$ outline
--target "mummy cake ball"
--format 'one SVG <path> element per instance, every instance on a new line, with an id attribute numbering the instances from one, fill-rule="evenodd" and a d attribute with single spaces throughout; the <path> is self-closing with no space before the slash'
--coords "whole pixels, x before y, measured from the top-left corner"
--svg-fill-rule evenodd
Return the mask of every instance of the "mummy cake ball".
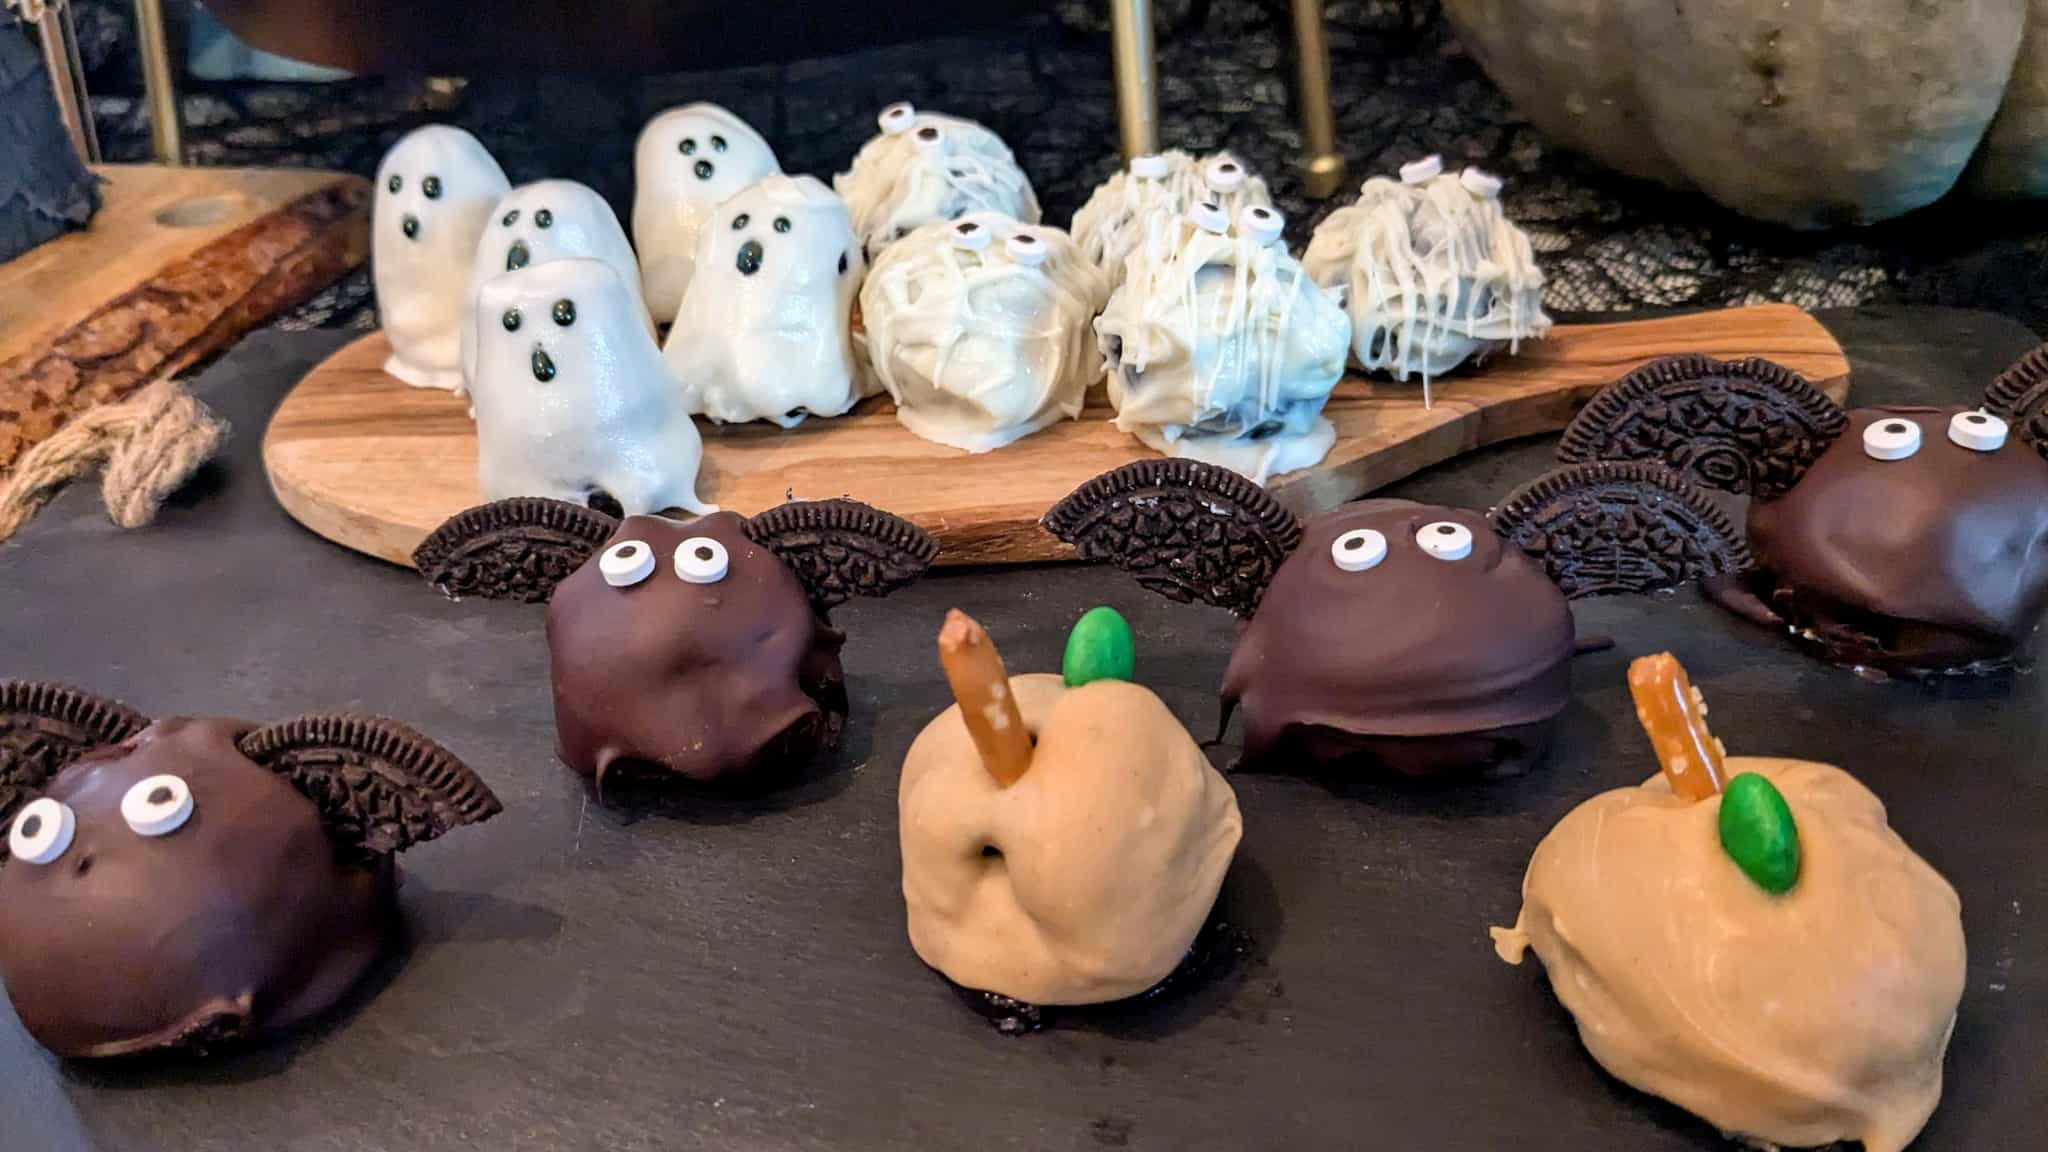
<path id="1" fill-rule="evenodd" d="M 489 787 L 450 753 L 394 721 L 349 714 L 313 714 L 265 726 L 216 719 L 146 719 L 117 703 L 55 684 L 0 680 L 0 818 L 7 830 L 0 871 L 0 978 L 24 1027 L 43 1046 L 63 1058 L 102 1058 L 170 1049 L 194 1053 L 268 1036 L 333 1009 L 387 953 L 397 925 L 395 853 L 499 812 Z"/>
<path id="2" fill-rule="evenodd" d="M 649 333 L 635 287 L 607 263 L 574 257 L 493 276 L 477 294 L 478 356 L 471 398 L 477 426 L 479 491 L 489 500 L 525 495 L 592 504 L 633 514 L 679 508 L 698 513 L 714 510 L 695 494 L 703 446 L 680 393 Z"/>
<path id="3" fill-rule="evenodd" d="M 461 349 L 462 327 L 472 292 L 472 258 L 493 208 L 510 186 L 498 163 L 470 133 L 447 125 L 428 125 L 406 134 L 382 159 L 376 177 L 372 235 L 373 276 L 380 322 L 393 350 L 383 370 L 412 386 L 458 391 L 463 387 Z"/>
<path id="4" fill-rule="evenodd" d="M 849 410 L 864 394 L 852 351 L 851 313 L 865 268 L 843 201 L 814 177 L 775 175 L 765 177 L 719 205 L 700 235 L 695 271 L 663 353 L 680 383 L 689 409 L 724 424 L 766 420 L 789 429 L 808 416 L 837 416 Z"/>
<path id="5" fill-rule="evenodd" d="M 878 117 L 881 133 L 868 141 L 857 154 L 849 171 L 834 176 L 833 186 L 851 209 L 853 227 L 870 261 L 888 245 L 931 221 L 951 220 L 973 211 L 994 212 L 1032 225 L 1040 220 L 1040 209 L 1032 187 L 1006 144 L 992 131 L 974 121 L 918 111 L 906 102 L 887 106 Z"/>
<path id="6" fill-rule="evenodd" d="M 1404 380 L 1420 376 L 1427 402 L 1431 378 L 1504 347 L 1513 352 L 1523 340 L 1541 337 L 1551 324 L 1541 307 L 1543 279 L 1527 236 L 1506 217 L 1499 200 L 1501 180 L 1471 167 L 1449 174 L 1435 156 L 1404 166 L 1398 180 L 1375 178 L 1365 183 L 1358 201 L 1329 215 L 1316 229 L 1301 262 L 1318 284 L 1343 290 L 1352 325 L 1352 351 L 1360 366 Z"/>
<path id="7" fill-rule="evenodd" d="M 609 266 L 627 286 L 637 315 L 652 336 L 655 328 L 642 299 L 639 265 L 625 234 L 608 203 L 592 189 L 572 180 L 546 180 L 516 187 L 494 204 L 490 219 L 473 253 L 472 292 L 498 275 L 562 259 L 581 258 L 597 260 Z M 467 315 L 463 346 L 465 383 L 473 386 L 476 368 L 476 316 Z"/>
<path id="8" fill-rule="evenodd" d="M 875 377 L 896 402 L 898 421 L 920 437 L 970 452 L 988 452 L 1081 411 L 1086 390 L 1102 371 L 1091 323 L 1108 292 L 1099 273 L 1058 229 L 1026 225 L 995 213 L 974 212 L 955 220 L 928 223 L 886 249 L 870 270 L 859 294 L 866 346 Z"/>
<path id="9" fill-rule="evenodd" d="M 898 795 L 902 865 L 911 944 L 921 959 L 965 992 L 1006 1032 L 1030 1031 L 1051 1008 L 1108 1003 L 1147 994 L 1181 969 L 1210 914 L 1242 833 L 1234 792 L 1159 697 L 1131 681 L 1134 663 L 1129 628 L 1111 610 L 1098 609 L 1083 617 L 1070 638 L 1063 673 L 1009 676 L 989 636 L 969 616 L 951 611 L 939 636 L 940 659 L 957 702 L 921 731 L 905 759 Z"/>
<path id="10" fill-rule="evenodd" d="M 1514 928 L 1492 930 L 1499 956 L 1515 965 L 1533 948 L 1592 1057 L 1615 1078 L 1683 1107 L 1732 1137 L 1760 1147 L 1808 1147 L 1858 1140 L 1867 1152 L 1903 1152 L 1940 1102 L 1943 1063 L 1964 984 L 1966 952 L 1958 897 L 1950 885 L 1890 828 L 1881 801 L 1847 772 L 1827 764 L 1765 757 L 1728 757 L 1704 725 L 1705 705 L 1669 654 L 1636 660 L 1628 682 L 1664 772 L 1643 785 L 1601 793 L 1573 810 L 1541 841 L 1523 881 L 1523 906 Z"/>
<path id="11" fill-rule="evenodd" d="M 845 636 L 829 624 L 828 610 L 854 595 L 882 596 L 918 578 L 936 555 L 936 544 L 914 525 L 850 500 L 790 502 L 748 519 L 726 511 L 690 520 L 638 515 L 618 520 L 575 504 L 519 498 L 474 508 L 443 523 L 415 552 L 415 567 L 448 595 L 548 602 L 547 629 L 559 756 L 601 790 L 622 781 L 762 782 L 801 765 L 835 744 L 849 707 L 839 653 Z"/>
<path id="12" fill-rule="evenodd" d="M 1312 466 L 1326 455 L 1335 440 L 1334 427 L 1321 411 L 1342 375 L 1350 339 L 1350 321 L 1335 297 L 1315 285 L 1281 242 L 1282 217 L 1270 207 L 1248 206 L 1234 220 L 1213 200 L 1196 203 L 1187 215 L 1159 223 L 1126 260 L 1126 276 L 1095 323 L 1118 427 L 1160 453 L 1220 464 L 1262 483 L 1272 476 Z"/>
<path id="13" fill-rule="evenodd" d="M 1084 255 L 1107 275 L 1112 289 L 1124 282 L 1126 260 L 1131 252 L 1142 247 L 1151 231 L 1168 227 L 1202 201 L 1215 203 L 1229 219 L 1235 220 L 1248 207 L 1272 207 L 1265 181 L 1250 173 L 1243 161 L 1227 151 L 1197 158 L 1176 149 L 1159 154 L 1139 156 L 1097 188 L 1072 220 L 1072 236 Z"/>
<path id="14" fill-rule="evenodd" d="M 1721 362 L 1697 355 L 1648 364 L 1595 397 L 1568 428 L 1559 453 L 1564 460 L 1645 459 L 1665 462 L 1697 484 L 1751 495 L 1747 532 L 1755 570 L 1708 586 L 1720 601 L 1751 619 L 1782 628 L 1829 661 L 1904 676 L 1989 671 L 2023 658 L 2048 609 L 2048 464 L 2039 430 L 2048 399 L 2038 354 L 2001 376 L 1976 407 L 1842 409 L 1799 376 L 1766 361 Z"/>
<path id="15" fill-rule="evenodd" d="M 1749 562 L 1731 523 L 1709 500 L 1654 465 L 1595 464 L 1553 472 L 1511 493 L 1491 515 L 1400 500 L 1365 500 L 1300 521 L 1266 492 L 1233 473 L 1197 462 L 1145 460 L 1091 480 L 1048 512 L 1043 525 L 1089 560 L 1115 562 L 1161 595 L 1224 607 L 1246 620 L 1222 685 L 1223 719 L 1241 715 L 1246 765 L 1304 765 L 1338 778 L 1383 769 L 1408 777 L 1516 773 L 1539 761 L 1569 697 L 1569 663 L 1577 648 L 1570 599 L 1652 591 L 1705 575 L 1738 570 Z"/>
<path id="16" fill-rule="evenodd" d="M 695 103 L 662 112 L 645 126 L 636 145 L 632 231 L 643 277 L 644 296 L 653 316 L 665 323 L 675 318 L 694 267 L 698 235 L 718 204 L 761 178 L 780 171 L 776 155 L 756 130 L 727 109 L 710 103 Z"/>

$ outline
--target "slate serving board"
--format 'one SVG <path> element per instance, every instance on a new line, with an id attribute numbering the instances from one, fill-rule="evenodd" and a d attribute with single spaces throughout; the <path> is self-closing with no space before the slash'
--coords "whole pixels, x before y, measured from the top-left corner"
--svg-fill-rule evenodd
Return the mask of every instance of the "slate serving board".
<path id="1" fill-rule="evenodd" d="M 1669 647 L 1687 661 L 1731 750 L 1827 758 L 1856 770 L 1886 799 L 1896 825 L 1961 891 L 1971 963 L 1943 1104 L 1916 1150 L 2048 1148 L 2048 680 L 2039 674 L 1948 692 L 1855 680 L 1720 614 L 1691 593 L 1581 604 L 1580 631 L 1621 640 L 1574 668 L 1577 692 L 1549 766 L 1515 782 L 1437 791 L 1368 787 L 1349 797 L 1292 778 L 1235 776 L 1247 834 L 1221 903 L 1254 946 L 1231 972 L 1166 1005 L 1022 1039 L 999 1037 L 918 964 L 905 941 L 895 846 L 895 778 L 906 745 L 948 698 L 931 646 L 943 610 L 959 605 L 989 624 L 1013 670 L 1054 669 L 1070 620 L 1096 602 L 1124 610 L 1139 636 L 1140 677 L 1204 737 L 1234 628 L 1224 613 L 1158 600 L 1117 573 L 1072 565 L 947 573 L 889 599 L 842 608 L 854 713 L 840 756 L 806 783 L 760 807 L 706 803 L 638 816 L 598 808 L 577 778 L 553 763 L 541 611 L 520 605 L 442 602 L 407 572 L 326 543 L 293 524 L 270 498 L 257 456 L 264 415 L 344 334 L 253 336 L 203 377 L 200 390 L 238 425 L 229 456 L 148 530 L 123 536 L 105 522 L 89 488 L 69 493 L 0 553 L 0 674 L 67 678 L 155 713 L 228 711 L 263 720 L 314 707 L 356 706 L 405 718 L 469 758 L 506 801 L 506 814 L 405 856 L 409 951 L 338 1019 L 290 1043 L 199 1068 L 62 1066 L 37 1049 L 0 1004 L 0 1147 L 11 1149 L 605 1150 L 674 1149 L 1405 1149 L 1668 1152 L 1728 1148 L 1707 1125 L 1610 1081 L 1586 1056 L 1537 967 L 1499 964 L 1484 929 L 1513 919 L 1526 857 L 1555 820 L 1592 791 L 1638 782 L 1654 770 L 1622 685 L 1630 656 Z M 1823 316 L 1851 354 L 1859 401 L 1962 398 L 2033 342 L 2022 328 L 1983 313 L 1907 310 Z M 1548 438 L 1485 451 L 1395 486 L 1399 495 L 1481 506 L 1546 463 Z"/>

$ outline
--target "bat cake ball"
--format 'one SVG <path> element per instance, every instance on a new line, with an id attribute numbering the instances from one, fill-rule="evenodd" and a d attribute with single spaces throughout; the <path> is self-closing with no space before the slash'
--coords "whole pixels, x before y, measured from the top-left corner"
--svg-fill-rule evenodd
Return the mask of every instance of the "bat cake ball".
<path id="1" fill-rule="evenodd" d="M 1124 466 L 1087 483 L 1048 512 L 1043 525 L 1089 560 L 1114 562 L 1168 598 L 1222 606 L 1245 620 L 1221 689 L 1223 719 L 1241 716 L 1246 765 L 1381 770 L 1417 777 L 1519 772 L 1540 760 L 1570 695 L 1569 664 L 1578 648 L 1569 600 L 1585 596 L 1647 592 L 1744 566 L 1748 560 L 1731 523 L 1710 501 L 1655 466 L 1602 464 L 1555 471 L 1511 493 L 1491 515 L 1400 500 L 1366 499 L 1301 521 L 1264 490 L 1231 472 L 1195 462 L 1148 460 Z"/>
<path id="2" fill-rule="evenodd" d="M 1628 675 L 1638 713 L 1664 771 L 1643 784 L 1598 794 L 1567 814 L 1537 847 L 1522 884 L 1522 907 L 1514 928 L 1491 930 L 1501 959 L 1516 965 L 1533 949 L 1593 1059 L 1617 1079 L 1683 1107 L 1731 1137 L 1758 1147 L 1810 1147 L 1858 1140 L 1867 1152 L 1903 1152 L 1940 1102 L 1943 1063 L 1966 979 L 1966 947 L 1957 893 L 1889 826 L 1884 804 L 1850 774 L 1832 765 L 1791 759 L 1729 756 L 1704 725 L 1705 704 L 1670 654 L 1636 660 Z"/>
<path id="3" fill-rule="evenodd" d="M 854 595 L 883 596 L 921 576 L 936 554 L 936 542 L 910 523 L 850 500 L 795 501 L 748 518 L 727 511 L 687 520 L 638 515 L 619 520 L 576 504 L 538 499 L 513 499 L 473 508 L 450 519 L 422 542 L 413 559 L 424 577 L 452 597 L 474 595 L 547 604 L 547 629 L 558 751 L 562 762 L 603 789 L 609 780 L 743 781 L 797 766 L 835 745 L 849 706 L 839 651 L 846 637 L 828 622 L 828 610 Z"/>
<path id="4" fill-rule="evenodd" d="M 642 271 L 645 299 L 653 315 L 667 322 L 676 315 L 693 272 L 699 234 L 720 203 L 765 176 L 780 172 L 779 161 L 764 138 L 736 114 L 713 103 L 694 103 L 665 111 L 648 122 L 637 140 L 635 159 L 635 195 L 632 211 L 633 236 Z"/>
<path id="5" fill-rule="evenodd" d="M 510 189 L 507 178 L 491 154 L 469 133 L 448 125 L 428 125 L 409 132 L 386 153 L 378 168 L 374 190 L 372 238 L 373 277 L 380 322 L 393 350 L 383 370 L 412 386 L 458 391 L 463 387 L 461 343 L 465 313 L 471 301 L 473 255 L 496 202 Z"/>
<path id="6" fill-rule="evenodd" d="M 971 211 L 994 212 L 1030 225 L 1040 221 L 1040 207 L 1029 181 L 1006 144 L 995 132 L 971 120 L 920 111 L 901 101 L 884 108 L 877 119 L 881 131 L 859 150 L 849 170 L 835 175 L 832 186 L 850 207 L 853 228 L 871 262 L 890 244 L 931 221 L 956 219 Z"/>
<path id="7" fill-rule="evenodd" d="M 1996 380 L 1977 407 L 1866 407 L 1846 411 L 1798 375 L 1764 360 L 1724 362 L 1698 355 L 1671 358 L 1643 367 L 1596 396 L 1568 428 L 1559 452 L 1564 460 L 1660 460 L 1698 485 L 1750 495 L 1747 525 L 1754 570 L 1708 586 L 1720 601 L 1748 618 L 1779 626 L 1828 661 L 1907 677 L 1992 671 L 2023 659 L 2048 607 L 2048 356 L 2038 350 Z"/>
<path id="8" fill-rule="evenodd" d="M 0 680 L 0 820 L 7 832 L 0 858 L 0 978 L 27 1032 L 52 1053 L 69 1058 L 113 1057 L 160 1050 L 204 1051 L 278 1032 L 333 1009 L 387 951 L 397 922 L 395 853 L 501 810 L 489 788 L 452 754 L 394 721 L 351 714 L 314 714 L 264 726 L 220 719 L 147 719 L 115 702 L 54 684 Z"/>
<path id="9" fill-rule="evenodd" d="M 919 957 L 962 990 L 1006 1033 L 1039 1027 L 1048 1009 L 1109 1003 L 1147 994 L 1184 968 L 1207 921 L 1241 836 L 1242 824 L 1234 792 L 1158 696 L 1131 681 L 1134 665 L 1129 627 L 1109 608 L 1083 616 L 1070 637 L 1062 673 L 1009 676 L 987 632 L 963 613 L 950 612 L 939 637 L 940 659 L 956 702 L 923 729 L 906 756 L 899 791 L 901 854 L 910 939 Z"/>

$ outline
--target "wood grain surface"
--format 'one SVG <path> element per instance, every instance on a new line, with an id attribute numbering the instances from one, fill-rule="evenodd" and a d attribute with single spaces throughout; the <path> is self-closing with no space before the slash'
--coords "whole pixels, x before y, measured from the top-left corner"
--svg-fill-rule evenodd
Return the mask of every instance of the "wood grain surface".
<path id="1" fill-rule="evenodd" d="M 369 185 L 358 177 L 329 172 L 110 165 L 93 169 L 104 181 L 104 205 L 88 229 L 59 238 L 0 266 L 0 469 L 80 411 L 114 401 L 223 347 L 275 312 L 306 297 L 367 258 Z"/>
<path id="2" fill-rule="evenodd" d="M 1763 355 L 1798 371 L 1839 399 L 1846 396 L 1848 365 L 1839 345 L 1813 317 L 1792 306 L 1768 305 L 1633 322 L 1556 327 L 1548 338 L 1472 372 L 1438 381 L 1433 407 L 1424 408 L 1419 386 L 1347 378 L 1327 407 L 1339 442 L 1321 465 L 1274 480 L 1272 490 L 1299 513 L 1325 510 L 1464 452 L 1501 441 L 1559 430 L 1596 390 L 1650 359 L 1678 352 L 1701 352 L 1726 358 Z M 1110 424 L 1112 413 L 1098 388 L 1080 420 L 1061 423 L 1005 449 L 977 457 L 917 438 L 899 425 L 885 396 L 871 399 L 844 418 L 810 421 L 790 432 L 765 425 L 706 427 L 700 496 L 748 515 L 792 498 L 857 498 L 911 519 L 940 538 L 940 564 L 1012 563 L 1067 558 L 1071 553 L 1036 524 L 1048 507 L 1087 479 L 1152 452 Z M 478 502 L 475 432 L 463 402 L 447 393 L 410 388 L 380 371 L 389 346 L 377 332 L 353 343 L 309 373 L 277 409 L 264 440 L 264 461 L 274 492 L 286 511 L 320 536 L 402 565 L 420 540 L 445 518 Z"/>

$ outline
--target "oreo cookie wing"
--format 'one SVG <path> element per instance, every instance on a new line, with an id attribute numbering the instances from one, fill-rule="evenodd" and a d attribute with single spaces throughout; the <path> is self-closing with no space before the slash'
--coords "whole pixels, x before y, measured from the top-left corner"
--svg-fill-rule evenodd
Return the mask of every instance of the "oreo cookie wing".
<path id="1" fill-rule="evenodd" d="M 783 560 L 798 577 L 814 607 L 821 613 L 856 595 L 883 597 L 923 576 L 937 555 L 937 541 L 910 522 L 857 501 L 835 499 L 815 501 L 791 501 L 750 518 L 745 525 L 748 537 Z"/>
<path id="2" fill-rule="evenodd" d="M 1084 483 L 1046 513 L 1041 525 L 1089 561 L 1113 563 L 1132 573 L 1144 587 L 1179 602 L 1203 601 L 1248 619 L 1255 611 L 1276 570 L 1302 541 L 1302 523 L 1263 488 L 1233 471 L 1187 459 L 1148 459 L 1121 466 Z"/>
<path id="3" fill-rule="evenodd" d="M 2043 343 L 2027 353 L 1997 377 L 1987 390 L 1984 399 L 1984 408 L 2007 421 L 2014 435 L 2048 460 L 2048 343 Z"/>
<path id="4" fill-rule="evenodd" d="M 448 750 L 397 721 L 346 713 L 309 715 L 255 729 L 237 740 L 242 755 L 284 777 L 319 808 L 323 824 L 346 858 L 362 865 L 437 837 L 457 827 L 486 820 L 502 811 L 500 802 L 477 774 Z"/>
<path id="5" fill-rule="evenodd" d="M 10 679 L 0 681 L 0 826 L 4 826 L 18 806 L 30 798 L 66 765 L 94 749 L 120 743 L 147 726 L 147 719 L 116 701 L 55 683 Z M 0 855 L 5 853 L 5 843 L 0 841 Z"/>
<path id="6" fill-rule="evenodd" d="M 1741 534 L 1729 517 L 1704 493 L 1671 470 L 1655 464 L 1630 462 L 1597 462 L 1558 468 L 1512 491 L 1488 516 L 1494 530 L 1539 562 L 1569 598 L 1651 592 L 1696 579 L 1748 570 L 1754 564 Z"/>
<path id="7" fill-rule="evenodd" d="M 619 521 L 608 515 L 570 502 L 534 497 L 513 497 L 467 509 L 442 523 L 413 552 L 414 565 L 428 582 L 453 599 L 470 596 L 538 603 L 548 600 L 557 584 L 585 563 L 613 533 Z"/>
<path id="8" fill-rule="evenodd" d="M 1848 425 L 1845 412 L 1833 400 L 1796 373 L 1761 357 L 1727 362 L 1697 353 L 1658 359 L 1626 375 L 1596 395 L 1566 428 L 1558 453 L 1560 463 L 1574 464 L 1600 460 L 1654 461 L 1668 466 L 1690 482 L 1709 488 L 1771 499 L 1793 485 Z"/>

